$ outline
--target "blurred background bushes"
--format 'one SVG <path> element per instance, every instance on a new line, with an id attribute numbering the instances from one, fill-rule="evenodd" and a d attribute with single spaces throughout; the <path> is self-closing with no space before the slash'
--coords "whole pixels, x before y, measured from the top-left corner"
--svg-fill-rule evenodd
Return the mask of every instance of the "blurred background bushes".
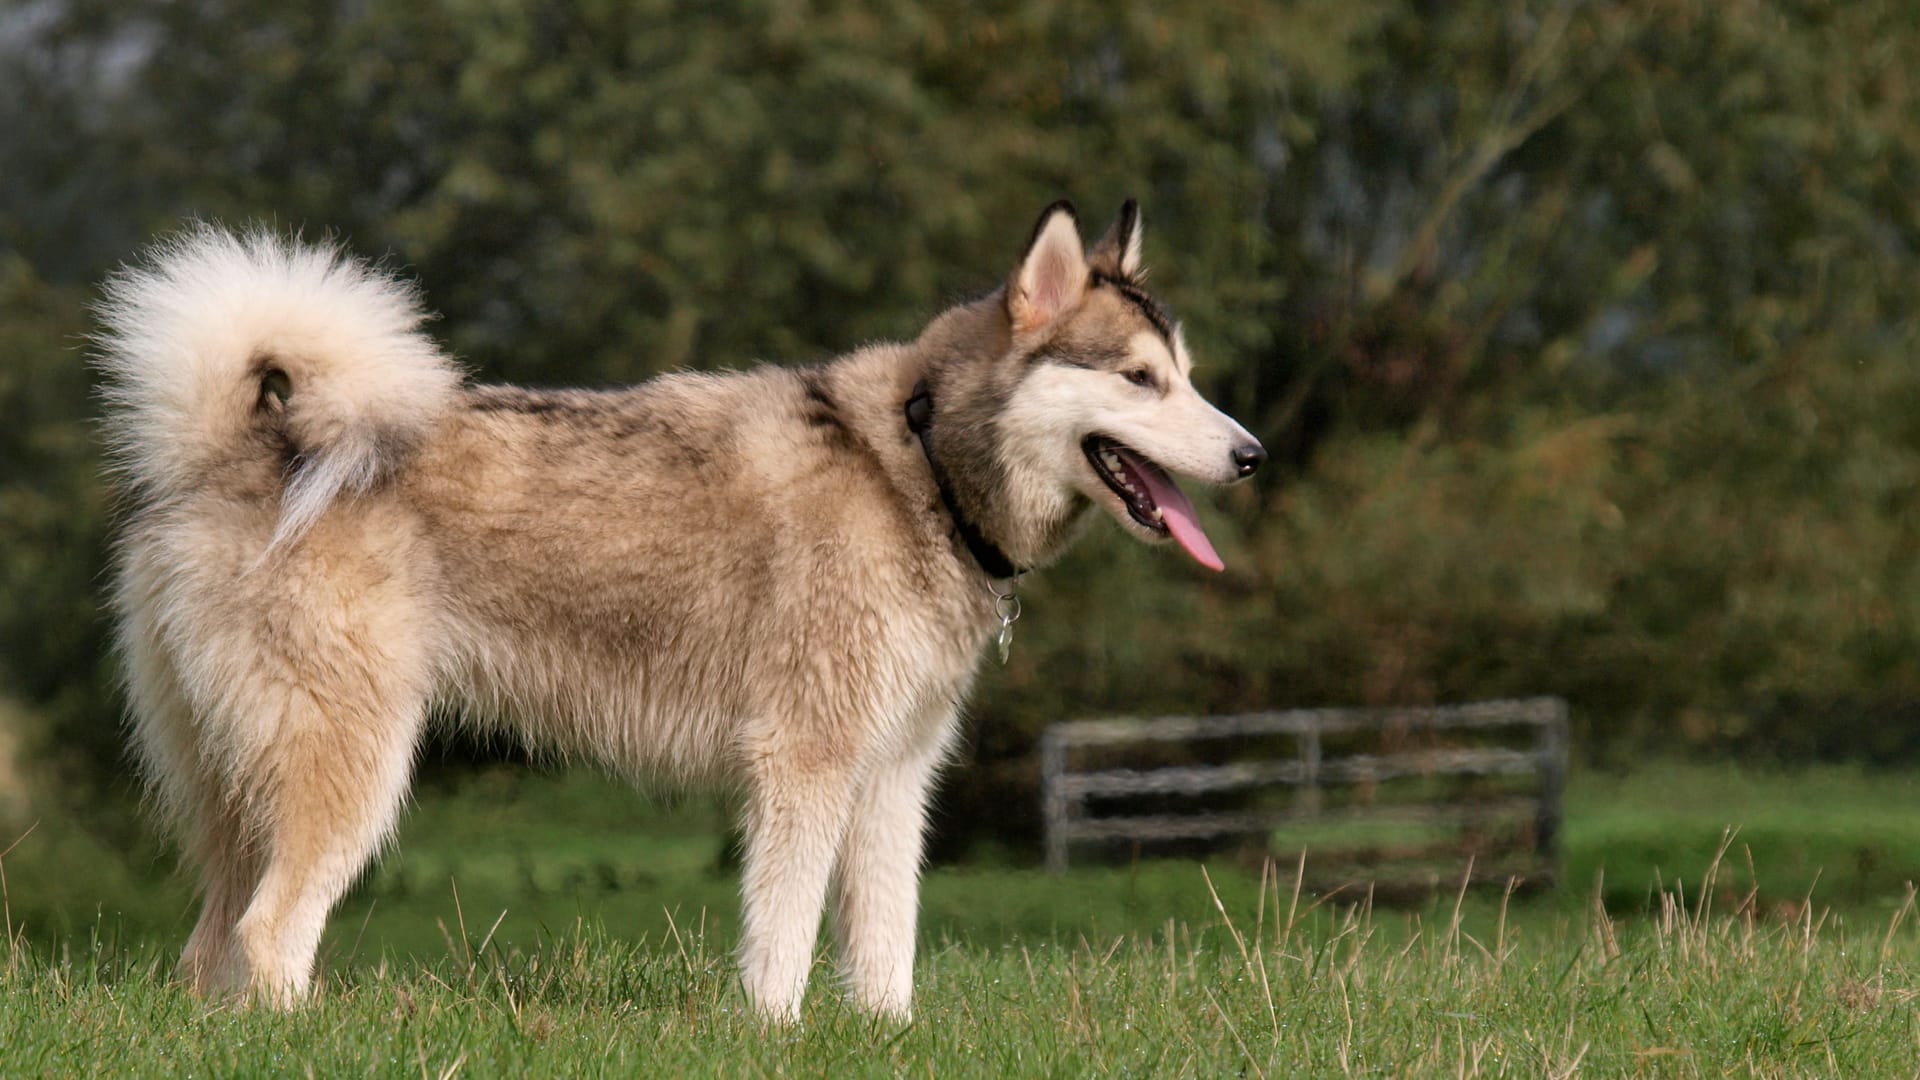
<path id="1" fill-rule="evenodd" d="M 943 792 L 943 851 L 990 839 L 1024 844 L 1034 826 L 1034 736 L 1051 720 L 1117 712 L 1198 713 L 1303 704 L 1416 703 L 1553 692 L 1573 702 L 1577 752 L 1602 765 L 1685 752 L 1912 763 L 1920 757 L 1919 374 L 1914 363 L 1920 200 L 1920 10 L 1908 3 L 1540 2 L 1091 3 L 524 3 L 445 0 L 408 4 L 29 0 L 0 13 L 0 347 L 0 696 L 5 742 L 66 798 L 112 804 L 129 791 L 100 599 L 107 520 L 84 354 L 85 305 L 105 271 L 184 219 L 260 220 L 345 242 L 420 279 L 442 318 L 434 330 L 484 379 L 608 385 L 674 369 L 817 360 L 875 338 L 911 336 L 934 310 L 999 281 L 1041 206 L 1065 194 L 1100 222 L 1128 194 L 1143 199 L 1154 287 L 1184 319 L 1203 388 L 1265 440 L 1278 459 L 1258 483 L 1202 498 L 1230 571 L 1216 579 L 1104 528 L 1030 585 L 1012 662 L 981 680 L 967 754 Z"/>

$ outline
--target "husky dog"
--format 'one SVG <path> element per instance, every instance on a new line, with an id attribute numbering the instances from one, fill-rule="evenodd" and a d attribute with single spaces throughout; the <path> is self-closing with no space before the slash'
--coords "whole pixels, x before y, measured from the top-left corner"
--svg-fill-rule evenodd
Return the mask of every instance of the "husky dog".
<path id="1" fill-rule="evenodd" d="M 676 374 L 618 391 L 540 390 L 472 384 L 426 334 L 415 289 L 332 248 L 195 226 L 108 281 L 98 342 L 113 466 L 128 509 L 118 541 L 115 604 L 135 742 L 156 802 L 198 873 L 204 904 L 179 965 L 201 993 L 237 992 L 283 1008 L 306 997 L 328 912 L 393 830 L 424 723 L 442 706 L 476 725 L 627 773 L 735 785 L 745 796 L 742 981 L 753 1006 L 774 1019 L 797 1015 L 830 893 L 841 967 L 855 999 L 877 1013 L 908 1014 L 925 807 L 1010 577 L 1054 558 L 1098 508 L 1145 542 L 1170 538 L 1204 566 L 1221 565 L 1170 473 L 1221 484 L 1250 475 L 1266 456 L 1254 437 L 1196 393 L 1178 324 L 1141 288 L 1141 222 L 1132 201 L 1089 253 L 1067 203 L 1048 208 L 1003 287 L 938 315 L 912 343 L 873 345 L 815 367 Z"/>

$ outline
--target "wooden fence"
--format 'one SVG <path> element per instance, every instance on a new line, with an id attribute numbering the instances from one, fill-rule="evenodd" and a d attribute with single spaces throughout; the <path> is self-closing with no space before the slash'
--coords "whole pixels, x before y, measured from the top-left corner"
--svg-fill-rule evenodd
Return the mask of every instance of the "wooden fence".
<path id="1" fill-rule="evenodd" d="M 1502 836 L 1491 855 L 1522 855 L 1518 868 L 1459 843 L 1448 850 L 1474 856 L 1483 876 L 1515 872 L 1535 882 L 1550 882 L 1555 872 L 1567 754 L 1567 709 L 1560 699 L 1542 698 L 1426 708 L 1310 709 L 1219 717 L 1091 720 L 1055 724 L 1044 733 L 1041 746 L 1047 866 L 1055 872 L 1066 868 L 1070 844 L 1088 841 L 1160 842 L 1304 829 L 1402 822 L 1451 828 L 1455 835 Z M 1199 764 L 1185 763 L 1143 768 L 1114 766 L 1114 759 L 1134 755 L 1221 757 L 1217 741 L 1235 739 L 1269 748 L 1291 736 L 1291 754 Z M 1193 802 L 1231 793 L 1241 807 L 1129 814 L 1124 804 L 1173 796 Z M 1435 792 L 1432 778 L 1484 778 L 1499 791 L 1467 798 Z M 1260 789 L 1292 788 L 1288 806 L 1262 805 Z M 1076 769 L 1075 759 L 1104 758 L 1102 764 Z M 1375 851 L 1373 863 L 1392 862 L 1392 851 Z M 1396 784 L 1414 798 L 1390 798 Z"/>

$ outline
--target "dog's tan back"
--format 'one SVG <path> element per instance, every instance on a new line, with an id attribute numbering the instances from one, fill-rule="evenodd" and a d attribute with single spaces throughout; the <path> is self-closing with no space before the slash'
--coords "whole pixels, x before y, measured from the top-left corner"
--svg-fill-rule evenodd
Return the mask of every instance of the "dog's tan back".
<path id="1" fill-rule="evenodd" d="M 938 500 L 931 482 L 914 475 L 920 448 L 894 435 L 896 384 L 908 358 L 883 347 L 818 370 L 670 376 L 629 391 L 536 393 L 491 387 L 465 392 L 452 419 L 395 486 L 393 496 L 432 538 L 441 585 L 438 605 L 448 691 L 481 716 L 515 727 L 531 739 L 604 759 L 620 767 L 681 777 L 732 777 L 751 755 L 895 755 L 936 732 L 864 729 L 867 717 L 921 715 L 965 680 L 991 609 L 954 560 L 928 504 Z"/>

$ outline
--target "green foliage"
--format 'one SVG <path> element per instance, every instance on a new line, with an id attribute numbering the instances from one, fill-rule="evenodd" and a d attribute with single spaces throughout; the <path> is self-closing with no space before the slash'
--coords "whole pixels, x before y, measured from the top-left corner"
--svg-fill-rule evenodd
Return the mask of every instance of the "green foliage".
<path id="1" fill-rule="evenodd" d="M 45 285 L 22 258 L 0 250 L 0 401 L 0 463 L 0 623 L 0 729 L 11 723 L 16 711 L 4 707 L 10 695 L 33 704 L 48 722 L 27 732 L 28 750 L 63 765 L 66 781 L 87 777 L 90 768 L 118 754 L 117 710 L 105 657 L 107 631 L 95 586 L 103 557 L 108 512 L 91 427 L 89 380 L 79 358 L 83 325 L 79 291 Z"/>
<path id="2" fill-rule="evenodd" d="M 1336 84 L 1373 19 L 1370 5 L 1312 5 L 1281 19 L 1244 4 L 1172 20 L 1150 6 L 836 5 L 808 13 L 768 3 L 534 6 L 456 3 L 305 8 L 229 0 L 207 4 L 135 3 L 71 21 L 80 43 L 141 38 L 146 53 L 118 97 L 118 133 L 148 180 L 136 222 L 161 232 L 188 215 L 265 219 L 346 234 L 361 251 L 390 251 L 423 278 L 454 346 L 491 374 L 538 382 L 630 380 L 681 367 L 739 366 L 755 358 L 812 359 L 876 337 L 908 334 L 954 294 L 988 287 L 1007 272 L 1036 210 L 1068 189 L 1099 213 L 1165 182 L 1183 193 L 1150 205 L 1187 254 L 1176 298 L 1220 297 L 1245 321 L 1271 292 L 1258 286 L 1262 245 L 1250 224 L 1270 177 L 1245 148 L 1254 115 L 1278 115 L 1295 68 Z M 1183 221 L 1213 205 L 1219 229 Z"/>
<path id="3" fill-rule="evenodd" d="M 37 744 L 97 778 L 119 770 L 96 592 L 105 511 L 85 430 L 86 382 L 75 360 L 80 294 L 114 262 L 187 216 L 266 220 L 344 239 L 421 277 L 450 344 L 484 376 L 550 384 L 628 381 L 671 369 L 812 360 L 877 337 L 907 336 L 944 302 L 994 285 L 1039 206 L 1068 193 L 1093 215 L 1140 195 L 1155 286 L 1185 319 L 1207 389 L 1277 451 L 1273 476 L 1205 500 L 1230 573 L 1214 580 L 1102 529 L 1062 564 L 1031 584 L 1013 664 L 985 680 L 967 767 L 944 800 L 946 850 L 1032 830 L 1034 735 L 1050 720 L 1111 711 L 1199 712 L 1285 704 L 1418 702 L 1553 691 L 1572 700 L 1584 754 L 1624 762 L 1655 747 L 1914 760 L 1920 686 L 1919 525 L 1908 495 L 1920 470 L 1920 331 L 1911 300 L 1920 236 L 1920 85 L 1907 78 L 1920 27 L 1900 5 L 1728 5 L 1717 1 L 1601 2 L 1098 4 L 523 4 L 443 0 L 406 6 L 78 0 L 16 17 L 0 58 L 23 76 L 0 88 L 0 404 L 11 422 L 0 433 L 0 680 L 39 721 Z"/>

